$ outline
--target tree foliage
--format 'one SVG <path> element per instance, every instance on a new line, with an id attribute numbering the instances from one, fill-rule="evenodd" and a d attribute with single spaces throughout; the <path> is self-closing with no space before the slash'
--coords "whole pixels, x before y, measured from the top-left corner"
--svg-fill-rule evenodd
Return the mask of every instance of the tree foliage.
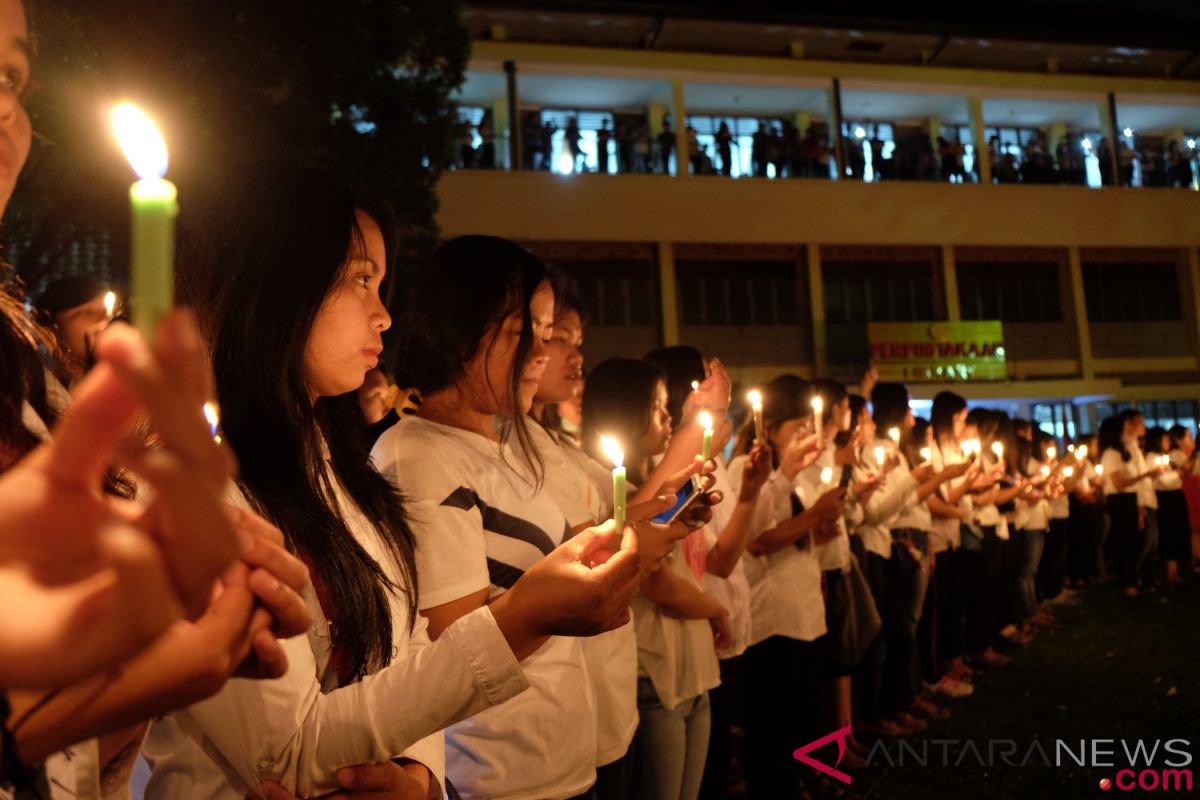
<path id="1" fill-rule="evenodd" d="M 118 281 L 127 265 L 128 187 L 132 176 L 109 133 L 106 114 L 114 101 L 130 98 L 148 110 L 164 130 L 172 157 L 169 177 L 178 184 L 185 216 L 190 188 L 245 159 L 283 156 L 326 168 L 393 202 L 409 252 L 421 250 L 434 237 L 435 182 L 451 158 L 459 124 L 449 95 L 461 83 L 470 46 L 455 0 L 104 0 L 33 0 L 32 23 L 38 55 L 34 69 L 35 87 L 28 103 L 35 129 L 35 148 L 5 222 L 17 267 L 31 285 L 63 268 L 80 242 L 103 241 Z"/>

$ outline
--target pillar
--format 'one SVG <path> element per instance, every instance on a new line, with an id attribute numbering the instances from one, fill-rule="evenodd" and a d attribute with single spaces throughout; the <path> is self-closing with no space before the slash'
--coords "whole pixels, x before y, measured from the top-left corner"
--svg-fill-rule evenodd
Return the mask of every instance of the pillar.
<path id="1" fill-rule="evenodd" d="M 827 90 L 827 94 L 830 111 L 829 117 L 831 121 L 830 127 L 831 133 L 831 143 L 837 166 L 837 176 L 839 180 L 846 179 L 846 164 L 845 143 L 842 133 L 844 121 L 842 111 L 840 81 L 834 77 L 831 89 Z"/>
<path id="2" fill-rule="evenodd" d="M 659 285 L 661 329 L 663 346 L 672 346 L 680 343 L 679 320 L 677 294 L 677 282 L 672 242 L 658 242 Z"/>
<path id="3" fill-rule="evenodd" d="M 980 182 L 984 184 L 992 183 L 990 151 L 987 139 L 981 97 L 974 96 L 969 98 L 970 121 L 976 167 Z"/>
<path id="4" fill-rule="evenodd" d="M 673 121 L 676 137 L 676 176 L 690 176 L 690 169 L 686 114 L 684 99 L 684 83 L 680 80 L 674 80 L 672 84 L 673 104 Z"/>
<path id="5" fill-rule="evenodd" d="M 1119 130 L 1116 109 L 1115 95 L 1110 92 L 1105 102 L 1100 104 L 1102 134 L 1107 140 L 1109 147 L 1109 157 L 1113 178 L 1113 186 L 1121 185 L 1119 146 L 1118 134 Z"/>
<path id="6" fill-rule="evenodd" d="M 813 352 L 814 374 L 820 376 L 826 375 L 827 357 L 826 330 L 822 274 L 819 245 L 810 244 L 806 246 L 809 302 L 811 315 Z"/>
<path id="7" fill-rule="evenodd" d="M 509 112 L 509 106 L 507 98 L 500 98 L 493 101 L 492 112 L 492 124 L 496 169 L 508 169 L 515 168 L 515 162 L 510 160 L 511 153 L 510 149 L 512 121 Z"/>
<path id="8" fill-rule="evenodd" d="M 1195 247 L 1189 247 L 1187 251 L 1188 255 L 1188 281 L 1191 290 L 1190 297 L 1192 306 L 1194 354 L 1200 360 L 1200 251 Z"/>
<path id="9" fill-rule="evenodd" d="M 942 282 L 945 299 L 945 305 L 948 321 L 961 321 L 960 301 L 957 280 L 956 258 L 954 248 L 945 244 L 942 248 Z"/>
<path id="10" fill-rule="evenodd" d="M 1092 349 L 1080 250 L 1078 246 L 1071 246 L 1068 251 L 1069 255 L 1069 269 L 1073 304 L 1080 358 L 1081 377 L 1087 381 L 1095 377 Z"/>
<path id="11" fill-rule="evenodd" d="M 517 87 L 517 69 L 514 61 L 509 60 L 504 62 L 504 68 L 506 75 L 506 100 L 507 106 L 512 112 L 505 127 L 508 145 L 508 168 L 514 170 L 522 169 L 522 161 L 520 108 Z M 501 130 L 497 124 L 496 131 Z"/>

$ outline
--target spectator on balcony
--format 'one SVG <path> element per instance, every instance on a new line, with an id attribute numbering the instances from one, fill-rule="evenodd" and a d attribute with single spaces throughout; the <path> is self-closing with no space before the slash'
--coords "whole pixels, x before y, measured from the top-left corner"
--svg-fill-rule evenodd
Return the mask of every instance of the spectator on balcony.
<path id="1" fill-rule="evenodd" d="M 493 119 L 491 110 L 485 110 L 477 129 L 482 142 L 479 152 L 479 160 L 478 167 L 486 169 L 492 169 L 496 167 L 495 148 L 495 133 Z"/>
<path id="2" fill-rule="evenodd" d="M 823 140 L 818 140 L 817 159 L 817 172 L 814 177 L 828 179 L 830 175 L 830 163 L 833 156 L 833 152 L 831 147 L 827 141 Z"/>
<path id="3" fill-rule="evenodd" d="M 630 124 L 626 119 L 616 118 L 614 138 L 616 142 L 617 157 L 616 172 L 621 173 L 626 173 L 634 171 L 634 135 Z"/>
<path id="4" fill-rule="evenodd" d="M 783 159 L 787 166 L 789 177 L 801 177 L 803 170 L 801 163 L 801 147 L 800 132 L 795 125 L 784 122 L 782 141 Z"/>
<path id="5" fill-rule="evenodd" d="M 883 154 L 885 143 L 879 136 L 877 125 L 869 142 L 871 151 L 872 165 L 875 175 L 875 181 L 895 178 L 894 164 L 885 162 L 891 162 L 891 159 L 885 159 Z M 858 145 L 860 150 L 862 145 Z"/>
<path id="6" fill-rule="evenodd" d="M 697 132 L 694 127 L 689 125 L 686 129 L 688 152 L 688 159 L 692 174 L 698 175 L 705 173 L 705 161 L 708 160 L 699 142 Z"/>
<path id="7" fill-rule="evenodd" d="M 553 169 L 552 158 L 553 139 L 554 135 L 557 131 L 557 126 L 550 120 L 546 120 L 542 124 L 540 132 L 539 145 L 541 152 L 540 169 L 549 171 Z"/>
<path id="8" fill-rule="evenodd" d="M 1190 161 L 1177 140 L 1171 140 L 1168 145 L 1166 156 L 1166 163 L 1167 185 L 1174 188 L 1186 188 L 1191 186 L 1192 178 Z"/>
<path id="9" fill-rule="evenodd" d="M 525 111 L 521 116 L 523 167 L 528 170 L 538 170 L 541 165 L 541 147 L 540 143 L 541 133 L 540 112 L 534 111 Z"/>
<path id="10" fill-rule="evenodd" d="M 810 125 L 799 145 L 799 159 L 800 165 L 799 176 L 808 178 L 822 177 L 819 164 L 822 150 L 822 143 L 818 138 L 813 128 Z"/>
<path id="11" fill-rule="evenodd" d="M 662 131 L 657 138 L 661 168 L 662 174 L 670 174 L 670 158 L 675 146 L 675 135 L 669 119 L 664 118 Z"/>
<path id="12" fill-rule="evenodd" d="M 597 158 L 598 172 L 601 174 L 609 174 L 609 151 L 610 143 L 613 137 L 612 131 L 609 126 L 609 120 L 603 119 L 600 130 L 597 133 Z"/>
<path id="13" fill-rule="evenodd" d="M 1117 151 L 1120 168 L 1120 186 L 1131 186 L 1133 175 L 1133 164 L 1138 155 L 1135 151 L 1127 145 L 1123 139 L 1118 138 L 1118 147 Z"/>
<path id="14" fill-rule="evenodd" d="M 937 137 L 938 151 L 938 157 L 940 161 L 941 180 L 948 182 L 952 182 L 955 174 L 961 170 L 956 170 L 955 161 L 955 155 L 952 147 L 949 141 L 943 137 Z"/>
<path id="15" fill-rule="evenodd" d="M 567 153 L 571 160 L 571 172 L 586 171 L 586 161 L 581 165 L 579 160 L 584 156 L 580 144 L 582 138 L 577 119 L 571 116 L 567 122 L 567 126 L 564 133 L 564 143 Z"/>
<path id="16" fill-rule="evenodd" d="M 773 170 L 775 178 L 783 177 L 783 169 L 785 161 L 785 143 L 780 129 L 771 124 L 766 140 L 766 151 L 767 159 Z"/>
<path id="17" fill-rule="evenodd" d="M 469 123 L 462 126 L 462 132 L 460 137 L 458 158 L 459 162 L 459 166 L 465 169 L 472 169 L 478 167 L 478 152 L 474 145 L 474 129 Z"/>
<path id="18" fill-rule="evenodd" d="M 1144 143 L 1142 151 L 1135 151 L 1134 156 L 1140 165 L 1141 171 L 1141 184 L 1146 187 L 1160 187 L 1168 185 L 1166 175 L 1166 156 L 1165 152 L 1148 143 Z"/>
<path id="19" fill-rule="evenodd" d="M 768 124 L 763 120 L 759 120 L 756 130 L 752 136 L 751 158 L 753 175 L 757 177 L 765 177 L 767 160 L 766 153 L 766 141 Z"/>
<path id="20" fill-rule="evenodd" d="M 865 180 L 865 160 L 862 141 L 856 138 L 851 138 L 843 141 L 843 148 L 845 163 L 844 167 L 847 175 L 853 179 Z"/>
<path id="21" fill-rule="evenodd" d="M 720 175 L 730 176 L 732 173 L 732 155 L 731 148 L 733 137 L 730 131 L 727 123 L 723 121 L 720 125 L 715 137 L 716 146 L 719 163 L 718 171 Z"/>

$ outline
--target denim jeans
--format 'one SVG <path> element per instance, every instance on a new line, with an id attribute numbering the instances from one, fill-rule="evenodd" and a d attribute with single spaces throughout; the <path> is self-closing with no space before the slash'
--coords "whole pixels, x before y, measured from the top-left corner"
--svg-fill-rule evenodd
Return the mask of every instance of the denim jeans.
<path id="1" fill-rule="evenodd" d="M 1020 560 L 1018 574 L 1017 590 L 1019 618 L 1022 622 L 1032 616 L 1037 609 L 1038 603 L 1036 581 L 1036 574 L 1043 554 L 1046 530 L 1025 530 L 1019 532 L 1021 544 Z"/>
<path id="2" fill-rule="evenodd" d="M 633 743 L 635 752 L 634 797 L 638 800 L 696 800 L 699 794 L 707 752 L 711 721 L 708 692 L 684 701 L 669 711 L 663 707 L 649 678 L 640 677 L 638 683 L 638 706 L 640 719 Z"/>

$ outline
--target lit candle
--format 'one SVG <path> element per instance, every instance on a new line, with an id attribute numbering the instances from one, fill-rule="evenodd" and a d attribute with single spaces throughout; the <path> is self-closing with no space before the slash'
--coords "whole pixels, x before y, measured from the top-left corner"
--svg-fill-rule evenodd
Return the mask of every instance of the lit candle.
<path id="1" fill-rule="evenodd" d="M 219 410 L 217 404 L 210 401 L 203 404 L 203 413 L 210 428 L 210 435 L 217 444 L 220 444 L 222 440 L 219 431 Z"/>
<path id="2" fill-rule="evenodd" d="M 707 410 L 703 410 L 698 413 L 698 418 L 703 428 L 702 458 L 706 462 L 711 459 L 712 453 L 713 429 L 713 418 L 711 413 Z"/>
<path id="3" fill-rule="evenodd" d="M 765 433 L 763 426 L 763 418 L 762 414 L 763 406 L 762 393 L 757 390 L 750 390 L 747 396 L 752 408 L 755 430 L 755 440 L 764 439 Z"/>
<path id="4" fill-rule="evenodd" d="M 1095 468 L 1096 474 L 1099 476 L 1103 476 L 1104 472 L 1104 468 L 1103 465 L 1096 465 Z"/>
<path id="5" fill-rule="evenodd" d="M 928 447 L 922 447 L 919 452 L 921 458 L 923 462 L 929 462 L 931 459 L 931 449 Z"/>
<path id="6" fill-rule="evenodd" d="M 103 301 L 107 318 L 111 320 L 113 318 L 117 301 L 116 293 L 110 290 L 105 293 Z"/>
<path id="7" fill-rule="evenodd" d="M 603 436 L 601 440 L 601 448 L 609 459 L 615 465 L 612 471 L 613 481 L 613 517 L 618 532 L 623 531 L 625 521 L 627 493 L 626 486 L 626 469 L 623 464 L 624 456 L 623 451 L 617 441 L 612 436 Z"/>
<path id="8" fill-rule="evenodd" d="M 1042 466 L 1040 472 L 1044 477 L 1049 477 L 1051 470 L 1049 466 Z"/>
<path id="9" fill-rule="evenodd" d="M 693 391 L 698 391 L 700 385 L 699 381 L 693 380 L 691 383 L 691 387 Z"/>
<path id="10" fill-rule="evenodd" d="M 991 448 L 997 460 L 1001 462 L 1004 458 L 1004 447 L 1002 442 L 997 441 L 992 444 Z"/>
<path id="11" fill-rule="evenodd" d="M 1076 454 L 1078 459 L 1082 461 L 1087 458 L 1088 452 L 1088 448 L 1085 444 L 1077 449 Z"/>
<path id="12" fill-rule="evenodd" d="M 1065 478 L 1071 478 L 1074 474 L 1074 468 L 1069 466 L 1063 469 L 1062 473 Z"/>
<path id="13" fill-rule="evenodd" d="M 174 293 L 173 261 L 174 257 L 174 220 L 178 212 L 176 187 L 164 178 L 168 162 L 165 142 L 152 121 L 141 110 L 129 103 L 120 103 L 112 111 L 112 122 L 122 150 L 140 179 L 131 186 L 132 223 L 131 248 L 132 263 L 131 276 L 134 323 L 146 338 L 150 339 L 158 321 L 172 308 Z"/>
<path id="14" fill-rule="evenodd" d="M 811 402 L 813 417 L 813 422 L 814 430 L 819 432 L 821 430 L 823 413 L 823 398 L 819 395 L 814 395 Z"/>
<path id="15" fill-rule="evenodd" d="M 886 458 L 886 453 L 884 448 L 880 446 L 874 447 L 874 454 L 877 465 L 883 466 Z"/>
<path id="16" fill-rule="evenodd" d="M 893 427 L 888 430 L 887 434 L 890 439 L 897 445 L 899 445 L 901 433 L 898 427 Z"/>
<path id="17" fill-rule="evenodd" d="M 973 455 L 978 456 L 981 452 L 981 442 L 976 438 L 965 440 L 962 444 L 962 450 L 965 455 L 969 456 Z"/>
<path id="18" fill-rule="evenodd" d="M 1075 453 L 1077 447 L 1073 444 L 1069 444 L 1067 447 L 1068 452 L 1073 453 Z"/>
<path id="19" fill-rule="evenodd" d="M 824 485 L 829 485 L 832 481 L 833 475 L 833 471 L 832 467 L 826 467 L 821 470 L 820 477 L 821 483 Z"/>
<path id="20" fill-rule="evenodd" d="M 1057 450 L 1055 446 L 1051 446 L 1047 448 L 1047 455 L 1050 460 L 1055 460 L 1057 457 Z"/>

